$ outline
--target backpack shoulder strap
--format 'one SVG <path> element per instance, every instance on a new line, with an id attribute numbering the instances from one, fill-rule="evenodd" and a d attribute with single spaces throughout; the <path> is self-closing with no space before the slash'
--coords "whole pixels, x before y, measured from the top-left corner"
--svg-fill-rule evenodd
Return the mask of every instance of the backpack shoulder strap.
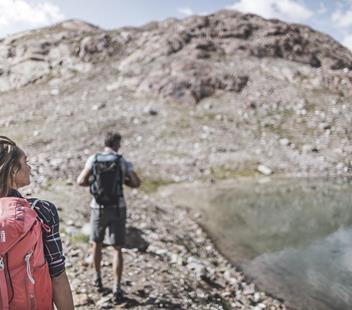
<path id="1" fill-rule="evenodd" d="M 39 199 L 35 199 L 33 202 L 29 202 L 29 207 L 34 210 L 36 209 L 34 209 L 39 201 Z"/>
<path id="2" fill-rule="evenodd" d="M 115 154 L 116 158 L 116 161 L 120 162 L 122 158 L 122 155 L 118 154 Z"/>
<path id="3" fill-rule="evenodd" d="M 5 267 L 6 261 L 5 263 L 4 257 L 0 256 L 0 301 L 1 309 L 5 310 L 9 310 L 9 294 L 5 272 Z"/>
<path id="4" fill-rule="evenodd" d="M 98 157 L 100 154 L 101 153 L 96 153 L 94 156 L 94 157 L 92 165 L 92 171 L 91 169 L 93 176 L 96 176 L 96 165 L 98 162 Z"/>
<path id="5" fill-rule="evenodd" d="M 120 178 L 118 184 L 120 191 L 121 198 L 122 197 L 124 197 L 123 186 L 124 181 L 123 178 L 124 173 L 123 172 L 121 165 L 121 161 L 123 157 L 122 155 L 118 154 L 116 154 L 116 163 L 118 167 L 119 173 Z"/>
<path id="6" fill-rule="evenodd" d="M 41 201 L 40 199 L 35 199 L 33 202 L 29 202 L 29 207 L 35 211 L 36 213 L 37 218 L 41 225 L 42 229 L 43 230 L 48 233 L 51 232 L 51 229 L 48 223 L 45 223 L 43 219 L 39 216 L 38 211 L 34 208 L 40 209 L 41 205 Z"/>

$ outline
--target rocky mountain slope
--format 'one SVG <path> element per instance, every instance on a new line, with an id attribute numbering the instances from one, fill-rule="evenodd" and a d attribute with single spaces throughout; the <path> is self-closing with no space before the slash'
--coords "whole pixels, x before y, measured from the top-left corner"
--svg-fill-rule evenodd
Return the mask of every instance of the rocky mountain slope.
<path id="1" fill-rule="evenodd" d="M 148 162 L 162 163 L 182 173 L 173 176 L 172 181 L 184 178 L 185 174 L 179 163 L 187 167 L 188 174 L 197 177 L 212 175 L 216 178 L 255 173 L 258 164 L 263 163 L 276 173 L 308 175 L 343 174 L 350 170 L 351 107 L 350 102 L 352 74 L 352 53 L 331 38 L 302 25 L 290 25 L 277 20 L 266 20 L 257 16 L 230 11 L 221 11 L 209 16 L 191 17 L 181 21 L 173 19 L 148 24 L 141 28 L 124 28 L 113 31 L 106 31 L 85 23 L 73 20 L 49 27 L 5 38 L 0 41 L 0 98 L 3 111 L 0 125 L 9 126 L 19 117 L 13 114 L 13 100 L 20 111 L 27 110 L 28 121 L 32 123 L 34 113 L 58 125 L 67 117 L 73 132 L 89 140 L 98 141 L 102 118 L 106 129 L 114 122 L 130 139 L 130 133 L 134 132 L 133 143 L 138 145 L 138 153 L 143 153 Z M 49 132 L 42 123 L 42 131 L 34 139 L 54 148 L 60 147 L 56 135 Z"/>
<path id="2" fill-rule="evenodd" d="M 276 309 L 285 306 L 262 295 L 249 285 L 237 274 L 224 273 L 229 268 L 220 256 L 213 259 L 212 267 L 197 263 L 210 255 L 203 251 L 206 238 L 195 235 L 194 222 L 173 221 L 184 211 L 161 207 L 148 195 L 160 185 L 197 179 L 205 181 L 255 175 L 261 172 L 267 174 L 304 176 L 349 174 L 352 166 L 351 125 L 352 53 L 331 38 L 302 25 L 290 25 L 277 20 L 266 20 L 257 16 L 230 11 L 222 11 L 208 16 L 192 17 L 183 20 L 169 19 L 162 22 L 153 22 L 140 28 L 124 28 L 108 31 L 77 20 L 68 21 L 52 26 L 0 39 L 0 133 L 12 137 L 29 153 L 33 168 L 34 184 L 28 191 L 52 199 L 58 203 L 66 232 L 69 258 L 72 263 L 72 278 L 78 279 L 74 286 L 82 307 L 93 308 L 99 297 L 86 297 L 91 293 L 87 274 L 74 264 L 84 261 L 88 245 L 72 237 L 71 231 L 82 227 L 87 218 L 88 194 L 72 185 L 87 156 L 100 148 L 103 134 L 108 130 L 118 130 L 123 134 L 122 153 L 134 163 L 144 182 L 142 191 L 130 194 L 130 225 L 141 231 L 147 230 L 145 237 L 150 244 L 150 252 L 127 250 L 129 267 L 136 272 L 127 275 L 126 281 L 137 283 L 141 273 L 152 265 L 160 267 L 156 277 L 161 284 L 154 288 L 155 281 L 146 277 L 148 283 L 132 292 L 141 308 L 168 303 L 176 309 L 191 307 L 204 309 L 205 300 L 210 300 L 210 309 L 224 309 L 229 304 L 236 308 L 265 307 Z M 192 276 L 194 269 L 212 271 L 207 285 Z M 174 279 L 188 283 L 189 291 L 180 292 L 170 286 Z M 169 262 L 177 266 L 174 273 L 166 272 Z M 160 223 L 149 222 L 161 214 L 163 219 Z M 170 244 L 178 244 L 173 253 L 169 255 Z M 176 235 L 172 235 L 168 227 L 175 227 Z M 183 229 L 182 223 L 194 229 Z M 185 241 L 187 231 L 190 237 Z"/>

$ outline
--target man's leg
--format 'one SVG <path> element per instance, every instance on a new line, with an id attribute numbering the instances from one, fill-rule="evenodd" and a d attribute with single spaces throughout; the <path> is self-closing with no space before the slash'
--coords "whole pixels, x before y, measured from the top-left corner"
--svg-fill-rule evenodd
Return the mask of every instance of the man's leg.
<path id="1" fill-rule="evenodd" d="M 100 243 L 92 241 L 92 248 L 93 264 L 95 271 L 98 274 L 100 274 L 101 270 L 102 249 L 102 243 Z"/>
<path id="2" fill-rule="evenodd" d="M 112 221 L 108 228 L 110 237 L 111 244 L 113 244 L 114 253 L 113 254 L 113 262 L 112 266 L 113 270 L 113 279 L 114 281 L 113 286 L 113 290 L 115 302 L 119 303 L 124 301 L 123 293 L 121 289 L 121 284 L 123 269 L 123 257 L 122 248 L 125 243 L 126 217 L 126 208 L 120 208 L 118 213 L 116 209 L 111 209 L 111 215 Z"/>
<path id="3" fill-rule="evenodd" d="M 104 287 L 102 285 L 101 270 L 102 250 L 102 246 L 105 232 L 106 224 L 105 215 L 103 210 L 95 209 L 91 209 L 91 234 L 90 239 L 92 243 L 92 251 L 93 265 L 95 270 L 94 285 L 96 287 L 100 290 Z"/>
<path id="4" fill-rule="evenodd" d="M 115 246 L 114 247 L 113 263 L 112 265 L 113 271 L 114 289 L 120 289 L 121 287 L 121 282 L 123 270 L 123 256 L 121 247 Z"/>
<path id="5" fill-rule="evenodd" d="M 92 241 L 92 248 L 93 264 L 95 271 L 95 273 L 94 286 L 98 288 L 98 289 L 102 289 L 103 288 L 101 274 L 101 269 L 102 249 L 102 243 L 100 243 Z"/>

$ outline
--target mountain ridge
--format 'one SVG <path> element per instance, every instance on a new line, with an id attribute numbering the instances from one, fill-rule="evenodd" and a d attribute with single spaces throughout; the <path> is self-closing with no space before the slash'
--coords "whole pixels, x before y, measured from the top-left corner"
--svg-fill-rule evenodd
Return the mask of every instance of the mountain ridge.
<path id="1" fill-rule="evenodd" d="M 98 135 L 100 122 L 107 129 L 114 122 L 113 115 L 103 116 L 109 109 L 121 111 L 121 128 L 131 135 L 134 130 L 143 132 L 148 136 L 146 143 L 154 143 L 154 138 L 161 142 L 155 147 L 162 156 L 175 158 L 175 167 L 166 167 L 177 175 L 184 172 L 176 168 L 179 158 L 188 163 L 195 178 L 223 174 L 213 170 L 219 169 L 229 175 L 255 173 L 258 164 L 267 164 L 277 173 L 308 175 L 345 174 L 352 168 L 349 157 L 352 153 L 350 142 L 351 137 L 350 120 L 352 116 L 349 98 L 352 92 L 351 52 L 329 37 L 316 32 L 305 26 L 293 25 L 275 20 L 266 20 L 258 16 L 231 11 L 222 11 L 208 16 L 195 16 L 181 20 L 171 19 L 151 23 L 139 28 L 124 28 L 108 31 L 78 21 L 64 22 L 12 41 L 1 41 L 0 46 L 0 98 L 3 108 L 3 124 L 9 124 L 8 131 L 15 117 L 7 113 L 12 110 L 6 102 L 15 102 L 18 110 L 41 106 L 31 114 L 41 114 L 45 118 L 55 118 L 50 109 L 58 113 L 55 126 L 63 125 L 60 115 L 71 115 L 72 135 L 85 135 L 85 140 Z M 34 140 L 53 141 L 54 135 L 39 129 Z M 78 120 L 94 123 L 93 128 L 86 132 Z M 196 153 L 205 154 L 205 159 L 198 162 L 194 157 Z M 149 119 L 147 109 L 155 110 L 154 117 Z M 168 156 L 163 148 L 170 148 L 174 154 Z M 157 130 L 152 128 L 153 121 L 157 121 Z M 199 149 L 192 149 L 189 145 L 199 145 Z M 171 135 L 176 141 L 164 140 Z M 137 144 L 145 154 L 144 145 Z M 75 121 L 78 111 L 83 114 Z M 178 175 L 174 179 L 185 177 Z"/>
<path id="2" fill-rule="evenodd" d="M 152 53 L 154 58 L 182 53 L 183 48 L 194 61 L 204 60 L 212 61 L 212 57 L 231 57 L 236 56 L 265 58 L 269 57 L 278 58 L 309 65 L 313 67 L 336 70 L 352 68 L 352 54 L 345 48 L 330 37 L 317 32 L 306 26 L 295 24 L 287 24 L 278 20 L 267 20 L 252 14 L 244 14 L 234 11 L 223 10 L 208 16 L 193 16 L 182 20 L 170 19 L 160 22 L 151 22 L 143 27 L 135 28 L 124 28 L 106 31 L 91 24 L 77 20 L 69 20 L 47 27 L 16 35 L 3 39 L 0 45 L 0 67 L 2 71 L 0 78 L 0 91 L 4 91 L 22 86 L 40 79 L 44 79 L 48 75 L 55 75 L 60 73 L 63 69 L 58 67 L 63 65 L 64 69 L 84 71 L 88 68 L 87 64 L 106 61 L 113 56 L 134 43 L 139 48 L 145 48 L 145 54 Z M 152 45 L 148 48 L 148 44 L 141 39 L 147 32 L 153 41 L 157 37 L 156 47 Z M 38 72 L 26 81 L 21 81 L 18 75 L 29 75 L 28 67 Z M 3 82 L 5 76 L 14 82 L 10 83 Z M 31 63 L 34 61 L 41 62 L 36 64 Z M 12 68 L 17 65 L 18 69 Z M 28 64 L 23 65 L 27 60 Z"/>

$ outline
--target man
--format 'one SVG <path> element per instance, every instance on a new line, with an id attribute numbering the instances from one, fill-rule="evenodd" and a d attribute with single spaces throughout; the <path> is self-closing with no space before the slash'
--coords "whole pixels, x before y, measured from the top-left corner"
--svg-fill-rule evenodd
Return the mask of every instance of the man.
<path id="1" fill-rule="evenodd" d="M 77 184 L 81 186 L 90 186 L 90 191 L 93 196 L 91 203 L 91 234 L 90 238 L 92 242 L 93 264 L 96 272 L 94 284 L 101 292 L 103 288 L 101 274 L 101 267 L 102 249 L 106 228 L 108 229 L 108 244 L 113 246 L 114 251 L 113 260 L 113 280 L 114 278 L 113 291 L 115 302 L 121 302 L 123 299 L 123 293 L 121 289 L 121 280 L 123 269 L 123 264 L 122 247 L 124 246 L 126 225 L 126 203 L 123 194 L 123 184 L 133 188 L 139 187 L 141 182 L 131 163 L 124 159 L 118 152 L 120 147 L 121 137 L 120 133 L 113 133 L 109 132 L 106 136 L 105 141 L 105 147 L 103 152 L 95 154 L 89 157 L 83 169 L 77 179 Z M 105 191 L 105 195 L 100 194 Z M 110 185 L 111 189 L 107 189 Z"/>

